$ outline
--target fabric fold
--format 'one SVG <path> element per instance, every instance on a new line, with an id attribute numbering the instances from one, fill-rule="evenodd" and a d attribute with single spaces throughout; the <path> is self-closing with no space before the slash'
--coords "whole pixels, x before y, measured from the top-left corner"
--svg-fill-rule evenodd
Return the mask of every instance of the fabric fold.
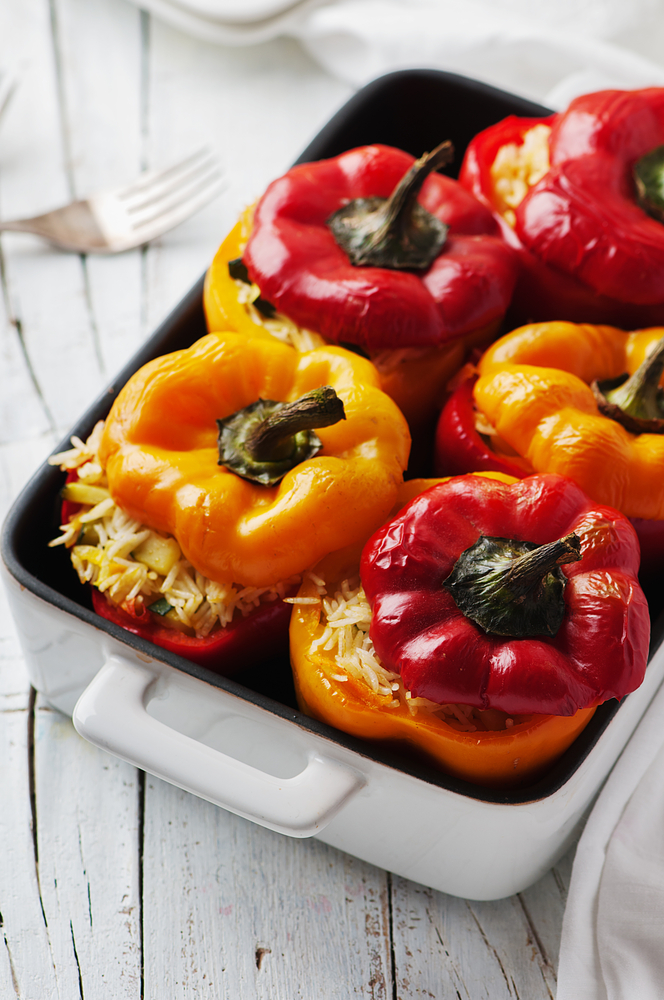
<path id="1" fill-rule="evenodd" d="M 664 767 L 664 687 L 661 687 L 608 779 L 591 814 L 577 848 L 562 930 L 557 1000 L 660 1000 L 664 978 Z"/>
<path id="2" fill-rule="evenodd" d="M 663 20 L 656 0 L 634 0 L 628 5 L 612 0 L 586 0 L 577 4 L 552 5 L 518 0 L 297 0 L 265 0 L 247 5 L 229 0 L 141 0 L 141 5 L 172 25 L 201 39 L 225 45 L 253 45 L 281 35 L 295 37 L 331 75 L 358 86 L 382 74 L 398 69 L 419 67 L 438 68 L 464 74 L 560 109 L 580 93 L 608 87 L 625 88 L 664 84 L 664 67 L 615 42 L 628 30 L 633 41 L 645 37 Z"/>

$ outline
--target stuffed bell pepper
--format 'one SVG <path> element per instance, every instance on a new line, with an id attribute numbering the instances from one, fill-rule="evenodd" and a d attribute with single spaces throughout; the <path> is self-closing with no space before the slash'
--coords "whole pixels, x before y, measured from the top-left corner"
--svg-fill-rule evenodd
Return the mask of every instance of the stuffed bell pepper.
<path id="1" fill-rule="evenodd" d="M 414 434 L 433 421 L 448 379 L 460 368 L 470 347 L 493 339 L 510 300 L 516 277 L 516 257 L 500 238 L 498 227 L 490 212 L 455 181 L 434 171 L 453 156 L 449 142 L 417 160 L 403 151 L 380 145 L 360 147 L 328 160 L 298 165 L 269 186 L 254 211 L 247 212 L 220 248 L 207 275 L 204 301 L 209 329 L 255 332 L 257 327 L 289 341 L 301 350 L 325 342 L 347 346 L 370 357 L 380 372 L 382 388 L 399 404 Z"/>
<path id="2" fill-rule="evenodd" d="M 521 477 L 533 472 L 555 472 L 573 478 L 594 500 L 615 507 L 632 519 L 642 544 L 644 574 L 649 575 L 664 564 L 664 398 L 661 386 L 664 363 L 664 327 L 627 333 L 609 326 L 554 322 L 526 325 L 504 336 L 483 354 L 476 374 L 457 388 L 441 413 L 436 436 L 436 468 L 441 475 L 491 469 Z"/>
<path id="3" fill-rule="evenodd" d="M 286 645 L 290 607 L 281 600 L 296 589 L 303 571 L 337 548 L 364 541 L 391 511 L 408 457 L 409 435 L 403 416 L 378 386 L 378 376 L 370 362 L 338 347 L 325 347 L 303 354 L 271 338 L 229 334 L 209 335 L 188 348 L 149 362 L 130 379 L 116 399 L 105 423 L 97 426 L 87 443 L 74 439 L 73 448 L 50 459 L 69 472 L 63 495 L 62 536 L 52 544 L 66 544 L 81 582 L 91 583 L 95 609 L 106 618 L 185 657 L 228 674 Z"/>
<path id="4" fill-rule="evenodd" d="M 329 558 L 307 576 L 296 600 L 291 626 L 291 656 L 299 702 L 305 712 L 359 738 L 408 746 L 450 774 L 481 785 L 504 788 L 527 784 L 539 778 L 575 739 L 603 700 L 622 697 L 641 683 L 646 666 L 650 628 L 647 604 L 637 581 L 639 550 L 633 527 L 619 512 L 591 501 L 571 480 L 555 475 L 532 476 L 520 481 L 498 474 L 441 480 L 427 490 L 427 481 L 405 483 L 401 501 L 424 489 L 366 543 L 360 560 Z"/>
<path id="5" fill-rule="evenodd" d="M 460 176 L 460 182 L 492 211 L 501 224 L 504 237 L 519 253 L 522 269 L 514 297 L 512 316 L 516 322 L 553 319 L 612 324 L 628 329 L 664 323 L 664 88 L 653 88 L 631 91 L 603 91 L 573 99 L 567 111 L 542 119 L 508 118 L 477 135 L 468 148 Z"/>

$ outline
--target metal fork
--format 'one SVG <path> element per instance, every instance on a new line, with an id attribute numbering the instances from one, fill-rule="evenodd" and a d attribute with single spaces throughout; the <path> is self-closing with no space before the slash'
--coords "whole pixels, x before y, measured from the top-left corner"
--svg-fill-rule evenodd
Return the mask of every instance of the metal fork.
<path id="1" fill-rule="evenodd" d="M 84 200 L 79 200 L 39 216 L 25 219 L 0 221 L 0 231 L 17 231 L 37 234 L 62 249 L 82 253 L 113 253 L 131 249 L 149 242 L 182 222 L 201 208 L 222 191 L 222 173 L 216 158 L 205 148 L 166 170 L 142 172 L 133 183 L 97 193 Z"/>

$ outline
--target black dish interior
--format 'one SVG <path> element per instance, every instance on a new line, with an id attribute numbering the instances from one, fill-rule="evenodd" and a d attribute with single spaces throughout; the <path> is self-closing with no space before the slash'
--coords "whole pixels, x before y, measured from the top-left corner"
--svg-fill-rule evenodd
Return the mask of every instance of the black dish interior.
<path id="1" fill-rule="evenodd" d="M 61 501 L 58 494 L 65 477 L 59 470 L 44 464 L 21 494 L 5 522 L 1 550 L 7 568 L 19 583 L 38 597 L 112 635 L 132 647 L 228 691 L 361 754 L 445 788 L 484 801 L 516 804 L 548 796 L 564 784 L 590 751 L 619 706 L 611 701 L 600 707 L 588 726 L 545 777 L 528 788 L 507 792 L 484 789 L 446 775 L 402 751 L 371 745 L 310 719 L 298 712 L 288 660 L 278 658 L 241 673 L 236 680 L 225 679 L 127 632 L 94 614 L 87 588 L 80 585 L 63 548 L 49 549 L 46 543 L 58 534 Z M 454 143 L 457 158 L 445 171 L 455 177 L 468 142 L 479 131 L 509 115 L 540 117 L 551 113 L 549 109 L 461 76 L 430 70 L 392 72 L 362 89 L 335 115 L 298 159 L 297 163 L 333 156 L 355 146 L 378 142 L 400 147 L 417 156 L 449 137 Z M 71 431 L 85 440 L 95 423 L 106 416 L 116 394 L 134 372 L 152 358 L 188 346 L 207 332 L 202 305 L 202 278 Z M 650 589 L 651 613 L 654 621 L 663 604 L 661 591 Z M 653 628 L 652 650 L 657 648 L 664 632 L 664 619 L 660 616 Z M 70 446 L 68 436 L 57 450 Z"/>

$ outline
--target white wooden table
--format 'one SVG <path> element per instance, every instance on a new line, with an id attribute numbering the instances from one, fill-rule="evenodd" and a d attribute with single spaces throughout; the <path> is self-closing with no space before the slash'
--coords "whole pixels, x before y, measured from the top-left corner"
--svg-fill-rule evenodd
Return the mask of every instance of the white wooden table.
<path id="1" fill-rule="evenodd" d="M 261 829 L 115 760 L 80 740 L 67 719 L 31 692 L 4 596 L 0 598 L 0 997 L 25 1000 L 226 998 L 230 1000 L 371 997 L 375 1000 L 553 998 L 561 921 L 571 863 L 569 856 L 537 885 L 519 896 L 495 903 L 471 903 L 433 892 L 312 841 L 293 841 Z M 20 86 L 0 128 L 0 217 L 32 215 L 108 184 L 129 180 L 143 167 L 165 165 L 207 142 L 221 154 L 229 181 L 226 193 L 206 210 L 147 249 L 109 259 L 59 254 L 29 236 L 4 235 L 0 242 L 0 513 L 4 513 L 24 482 L 105 384 L 204 270 L 237 212 L 292 161 L 333 111 L 349 97 L 349 89 L 320 71 L 294 42 L 280 40 L 242 51 L 208 46 L 176 33 L 122 0 L 5 0 L 0 5 L 0 68 L 16 74 Z"/>

